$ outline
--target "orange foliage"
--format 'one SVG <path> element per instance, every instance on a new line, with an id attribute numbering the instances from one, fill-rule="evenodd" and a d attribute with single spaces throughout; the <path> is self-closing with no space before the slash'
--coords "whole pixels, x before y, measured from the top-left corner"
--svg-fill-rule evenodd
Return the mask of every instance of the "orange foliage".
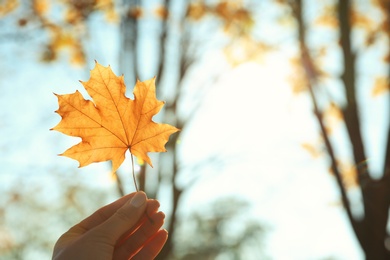
<path id="1" fill-rule="evenodd" d="M 195 20 L 199 20 L 205 15 L 207 11 L 207 7 L 202 3 L 190 3 L 188 6 L 186 15 L 191 19 Z"/>
<path id="2" fill-rule="evenodd" d="M 236 66 L 245 62 L 252 61 L 256 62 L 260 62 L 264 59 L 264 54 L 272 48 L 270 46 L 264 43 L 256 40 L 249 36 L 243 36 L 235 40 L 232 44 L 225 47 L 223 51 L 227 60 L 232 66 Z"/>
<path id="3" fill-rule="evenodd" d="M 169 19 L 168 18 L 169 14 L 169 10 L 164 6 L 159 6 L 159 7 L 155 9 L 155 13 L 157 17 L 163 20 Z"/>
<path id="4" fill-rule="evenodd" d="M 323 117 L 326 126 L 326 130 L 328 134 L 331 134 L 333 129 L 333 127 L 337 126 L 338 124 L 344 120 L 343 113 L 340 107 L 335 104 L 336 103 L 331 102 L 329 106 L 324 110 Z"/>
<path id="5" fill-rule="evenodd" d="M 44 0 L 34 0 L 33 3 L 33 9 L 35 13 L 39 15 L 43 15 L 45 13 L 49 10 L 49 5 L 48 1 Z"/>
<path id="6" fill-rule="evenodd" d="M 232 14 L 230 6 L 228 2 L 224 1 L 218 3 L 215 8 L 214 12 L 219 16 L 224 19 L 230 19 L 232 18 Z"/>
<path id="7" fill-rule="evenodd" d="M 390 53 L 388 53 L 383 59 L 384 62 L 389 63 L 390 63 Z"/>
<path id="8" fill-rule="evenodd" d="M 301 144 L 301 147 L 309 153 L 313 158 L 317 158 L 321 156 L 323 154 L 316 145 L 315 145 L 311 143 L 306 142 Z"/>
<path id="9" fill-rule="evenodd" d="M 253 26 L 254 22 L 252 18 L 251 13 L 246 9 L 242 7 L 234 1 L 222 1 L 216 5 L 213 11 L 216 16 L 220 18 L 224 23 L 224 30 L 227 31 L 231 31 L 231 30 L 240 32 L 249 28 L 249 29 Z"/>
<path id="10" fill-rule="evenodd" d="M 127 14 L 127 16 L 134 19 L 138 19 L 142 17 L 143 15 L 143 10 L 139 7 L 132 7 L 134 8 L 130 8 Z"/>
<path id="11" fill-rule="evenodd" d="M 48 62 L 52 61 L 56 59 L 59 52 L 64 49 L 68 49 L 70 52 L 70 60 L 73 64 L 78 65 L 83 65 L 85 62 L 85 57 L 82 45 L 80 40 L 75 37 L 77 36 L 70 32 L 66 31 L 60 27 L 53 25 L 47 27 L 47 29 L 50 33 L 50 37 L 51 39 L 47 46 L 47 50 L 43 56 L 43 61 L 48 61 Z"/>
<path id="12" fill-rule="evenodd" d="M 288 82 L 289 80 L 292 90 L 292 92 L 296 94 L 300 94 L 308 89 L 308 78 L 306 77 L 304 69 L 302 65 L 302 61 L 300 57 L 294 57 L 289 60 L 292 70 L 290 74 L 289 72 L 288 78 Z"/>
<path id="13" fill-rule="evenodd" d="M 94 101 L 87 100 L 77 91 L 72 94 L 58 95 L 59 108 L 56 112 L 63 118 L 53 129 L 68 135 L 82 138 L 81 142 L 65 151 L 63 155 L 79 161 L 80 167 L 96 162 L 111 160 L 113 173 L 117 170 L 125 159 L 125 152 L 128 150 L 139 159 L 145 161 L 152 167 L 151 161 L 146 152 L 165 152 L 165 145 L 171 134 L 178 131 L 176 127 L 166 124 L 160 124 L 152 121 L 152 117 L 159 112 L 165 103 L 157 100 L 155 94 L 155 78 L 143 82 L 137 81 L 134 90 L 134 100 L 125 97 L 126 88 L 123 76 L 117 77 L 112 71 L 110 67 L 104 67 L 96 62 L 95 68 L 91 72 L 89 81 L 81 82 Z"/>
<path id="14" fill-rule="evenodd" d="M 315 24 L 318 25 L 334 28 L 338 27 L 338 20 L 336 14 L 335 6 L 333 5 L 329 5 L 324 7 L 322 13 L 318 15 L 315 21 Z"/>
<path id="15" fill-rule="evenodd" d="M 374 24 L 373 20 L 368 17 L 364 14 L 360 12 L 356 11 L 353 11 L 352 14 L 351 18 L 352 20 L 352 24 L 358 27 L 360 27 L 367 30 L 372 30 L 374 26 Z"/>
<path id="16" fill-rule="evenodd" d="M 372 96 L 374 96 L 375 97 L 385 93 L 388 91 L 390 91 L 390 83 L 388 78 L 386 77 L 379 77 L 377 78 L 376 78 L 373 89 L 372 90 Z"/>
<path id="17" fill-rule="evenodd" d="M 2 1 L 0 5 L 0 17 L 8 14 L 17 8 L 19 4 L 17 0 L 4 0 L 6 1 Z"/>
<path id="18" fill-rule="evenodd" d="M 251 12 L 243 7 L 240 1 L 221 1 L 214 6 L 207 6 L 204 2 L 194 3 L 188 5 L 187 13 L 187 17 L 193 20 L 197 21 L 204 17 L 206 14 L 210 14 L 220 19 L 223 23 L 223 29 L 227 32 L 231 32 L 240 34 L 251 29 L 254 23 Z"/>
<path id="19" fill-rule="evenodd" d="M 337 166 L 339 169 L 343 183 L 344 183 L 345 187 L 350 188 L 352 188 L 358 186 L 358 178 L 357 180 L 358 175 L 357 166 L 350 163 L 345 162 L 337 161 Z M 334 173 L 331 169 L 329 170 L 331 174 L 335 174 Z M 365 163 L 364 161 L 363 164 Z"/>
<path id="20" fill-rule="evenodd" d="M 85 63 L 85 57 L 83 45 L 81 40 L 85 32 L 85 22 L 91 13 L 96 12 L 102 12 L 108 21 L 114 22 L 118 20 L 118 16 L 115 10 L 113 0 L 74 1 L 60 1 L 61 3 L 55 1 L 41 0 L 32 0 L 32 5 L 31 5 L 35 20 L 39 21 L 43 29 L 47 31 L 50 37 L 50 40 L 47 44 L 45 52 L 43 54 L 42 60 L 48 62 L 55 60 L 58 56 L 61 50 L 65 49 L 69 51 L 70 55 L 70 60 L 73 64 L 82 65 Z M 59 21 L 52 18 L 58 4 L 62 4 L 65 6 L 63 19 Z M 32 17 L 24 17 L 18 20 L 19 26 L 25 26 Z M 56 12 L 55 17 L 58 16 Z"/>

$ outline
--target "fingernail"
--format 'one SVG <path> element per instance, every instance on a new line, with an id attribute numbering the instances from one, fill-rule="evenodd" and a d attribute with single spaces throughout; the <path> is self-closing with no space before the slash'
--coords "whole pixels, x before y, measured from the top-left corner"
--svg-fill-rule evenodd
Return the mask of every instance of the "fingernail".
<path id="1" fill-rule="evenodd" d="M 135 207 L 138 208 L 142 206 L 146 201 L 146 194 L 143 192 L 137 192 L 133 198 L 131 199 L 130 204 Z"/>

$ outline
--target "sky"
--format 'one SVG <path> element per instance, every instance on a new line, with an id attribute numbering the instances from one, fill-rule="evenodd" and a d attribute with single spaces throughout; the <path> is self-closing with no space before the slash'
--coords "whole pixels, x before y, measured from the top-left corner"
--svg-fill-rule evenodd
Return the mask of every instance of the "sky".
<path id="1" fill-rule="evenodd" d="M 318 127 L 313 118 L 311 103 L 306 94 L 295 95 L 288 84 L 287 77 L 291 70 L 286 59 L 286 53 L 272 53 L 261 62 L 248 62 L 233 68 L 226 63 L 222 52 L 213 52 L 204 67 L 194 75 L 194 79 L 199 79 L 214 67 L 219 66 L 224 71 L 208 94 L 189 130 L 184 133 L 180 157 L 185 162 L 200 161 L 211 154 L 217 153 L 230 160 L 223 169 L 207 168 L 202 170 L 201 176 L 184 195 L 180 212 L 183 216 L 221 197 L 233 196 L 251 201 L 249 214 L 268 226 L 265 243 L 266 254 L 272 259 L 324 259 L 328 257 L 334 259 L 364 259 L 342 207 L 334 178 L 328 172 L 328 163 L 324 157 L 314 157 L 302 148 L 302 143 L 316 143 L 318 139 Z M 110 65 L 117 75 L 122 74 L 117 63 L 119 52 L 118 28 L 114 25 L 96 21 L 91 23 L 91 42 L 96 42 L 91 51 L 92 57 L 84 68 L 70 67 L 65 55 L 57 62 L 49 64 L 39 62 L 39 51 L 17 41 L 0 41 L 0 53 L 2 58 L 0 62 L 0 161 L 0 192 L 6 191 L 11 185 L 20 181 L 39 183 L 50 191 L 50 169 L 74 169 L 82 181 L 89 182 L 95 189 L 110 190 L 115 186 L 108 176 L 109 168 L 107 164 L 101 163 L 78 169 L 77 162 L 57 155 L 78 141 L 49 130 L 61 119 L 54 111 L 58 108 L 57 101 L 53 93 L 73 93 L 76 89 L 82 91 L 82 86 L 77 80 L 87 80 L 95 59 L 105 66 Z M 185 172 L 178 178 L 181 185 L 188 185 L 194 178 Z M 161 210 L 169 210 L 169 200 L 163 196 L 161 200 Z M 196 84 L 188 84 L 189 98 L 196 89 Z M 368 120 L 377 120 L 381 117 L 374 117 Z M 75 178 L 75 174 L 68 177 Z"/>
<path id="2" fill-rule="evenodd" d="M 362 255 L 350 228 L 344 212 L 340 205 L 337 188 L 333 178 L 327 171 L 327 162 L 322 158 L 314 158 L 301 148 L 301 144 L 318 138 L 317 129 L 310 111 L 311 105 L 307 97 L 298 97 L 292 93 L 281 75 L 282 66 L 276 57 L 272 57 L 262 65 L 251 63 L 242 65 L 227 74 L 210 95 L 198 124 L 210 127 L 196 128 L 192 129 L 201 139 L 195 139 L 187 146 L 189 151 L 183 150 L 184 155 L 198 158 L 205 155 L 211 149 L 215 148 L 226 154 L 236 158 L 222 174 L 212 174 L 194 189 L 195 196 L 188 195 L 188 200 L 200 206 L 211 197 L 233 195 L 247 199 L 253 203 L 252 213 L 262 221 L 270 225 L 270 234 L 265 246 L 273 259 L 318 259 L 332 256 L 336 259 L 362 259 Z M 221 96 L 221 89 L 230 89 Z M 215 117 L 219 117 L 218 124 L 215 124 Z M 226 113 L 221 116 L 221 111 L 227 109 Z M 200 193 L 204 196 L 196 198 Z M 219 103 L 214 102 L 218 97 Z"/>

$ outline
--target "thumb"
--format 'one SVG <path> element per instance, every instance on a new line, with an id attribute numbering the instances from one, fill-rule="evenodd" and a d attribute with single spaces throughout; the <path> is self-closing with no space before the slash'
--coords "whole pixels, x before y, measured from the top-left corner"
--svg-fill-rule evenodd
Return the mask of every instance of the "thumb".
<path id="1" fill-rule="evenodd" d="M 134 226 L 143 214 L 146 208 L 147 195 L 143 192 L 136 192 L 132 199 L 127 202 L 120 208 L 108 219 L 104 222 L 92 230 L 89 234 L 100 240 L 104 238 L 104 242 L 114 246 L 117 241 L 123 234 Z"/>

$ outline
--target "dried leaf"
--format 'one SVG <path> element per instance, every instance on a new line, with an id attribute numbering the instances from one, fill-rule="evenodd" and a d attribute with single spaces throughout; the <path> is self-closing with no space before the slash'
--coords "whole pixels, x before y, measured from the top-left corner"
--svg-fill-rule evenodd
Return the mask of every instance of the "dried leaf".
<path id="1" fill-rule="evenodd" d="M 19 1 L 15 0 L 5 0 L 0 3 L 0 17 L 7 15 L 16 9 L 19 5 Z"/>
<path id="2" fill-rule="evenodd" d="M 341 175 L 342 180 L 345 186 L 345 187 L 350 188 L 357 187 L 358 185 L 358 181 L 357 177 L 358 175 L 357 166 L 348 162 L 343 162 L 338 160 L 336 163 L 338 168 Z M 330 172 L 333 176 L 334 174 L 334 173 L 330 168 Z"/>
<path id="3" fill-rule="evenodd" d="M 325 7 L 324 5 L 322 12 L 316 16 L 314 24 L 316 25 L 323 26 L 331 28 L 337 28 L 338 26 L 338 21 L 336 13 L 336 6 L 334 5 L 326 5 Z"/>
<path id="4" fill-rule="evenodd" d="M 374 27 L 374 21 L 365 14 L 362 13 L 355 10 L 352 13 L 352 17 L 351 17 L 353 25 L 367 30 L 372 30 Z"/>
<path id="5" fill-rule="evenodd" d="M 302 65 L 302 61 L 301 57 L 294 57 L 289 60 L 292 70 L 289 74 L 287 78 L 294 94 L 299 94 L 308 90 L 308 80 L 305 74 L 305 72 Z"/>
<path id="6" fill-rule="evenodd" d="M 375 79 L 375 81 L 374 86 L 372 90 L 372 96 L 375 97 L 385 93 L 390 90 L 390 83 L 388 78 L 384 77 L 379 77 Z"/>
<path id="7" fill-rule="evenodd" d="M 155 13 L 157 17 L 163 20 L 167 20 L 169 16 L 169 10 L 164 6 L 160 6 L 155 9 Z"/>
<path id="8" fill-rule="evenodd" d="M 59 108 L 56 112 L 63 118 L 53 129 L 68 135 L 82 138 L 81 142 L 65 151 L 63 155 L 79 161 L 79 167 L 85 166 L 91 163 L 111 160 L 113 173 L 117 170 L 125 159 L 125 152 L 128 150 L 139 159 L 143 160 L 152 166 L 151 160 L 147 154 L 149 152 L 165 152 L 165 145 L 171 134 L 178 131 L 176 127 L 166 124 L 160 124 L 152 121 L 152 117 L 160 111 L 165 103 L 156 99 L 155 90 L 155 78 L 143 82 L 137 81 L 134 90 L 134 100 L 125 97 L 126 88 L 123 76 L 117 77 L 112 71 L 110 67 L 105 67 L 97 63 L 91 73 L 89 81 L 81 82 L 93 101 L 84 99 L 78 90 L 72 94 L 58 95 Z"/>
<path id="9" fill-rule="evenodd" d="M 143 10 L 139 7 L 133 7 L 128 10 L 127 15 L 129 18 L 136 19 L 140 19 L 143 15 Z"/>
<path id="10" fill-rule="evenodd" d="M 315 145 L 311 143 L 306 142 L 301 144 L 301 147 L 309 153 L 313 158 L 317 158 L 321 156 L 322 155 L 322 151 Z"/>
<path id="11" fill-rule="evenodd" d="M 205 3 L 190 3 L 188 6 L 187 12 L 186 16 L 193 20 L 199 20 L 205 16 L 207 12 L 207 7 L 203 4 Z"/>
<path id="12" fill-rule="evenodd" d="M 49 9 L 49 2 L 46 0 L 34 0 L 33 3 L 33 9 L 38 16 L 43 16 Z"/>

